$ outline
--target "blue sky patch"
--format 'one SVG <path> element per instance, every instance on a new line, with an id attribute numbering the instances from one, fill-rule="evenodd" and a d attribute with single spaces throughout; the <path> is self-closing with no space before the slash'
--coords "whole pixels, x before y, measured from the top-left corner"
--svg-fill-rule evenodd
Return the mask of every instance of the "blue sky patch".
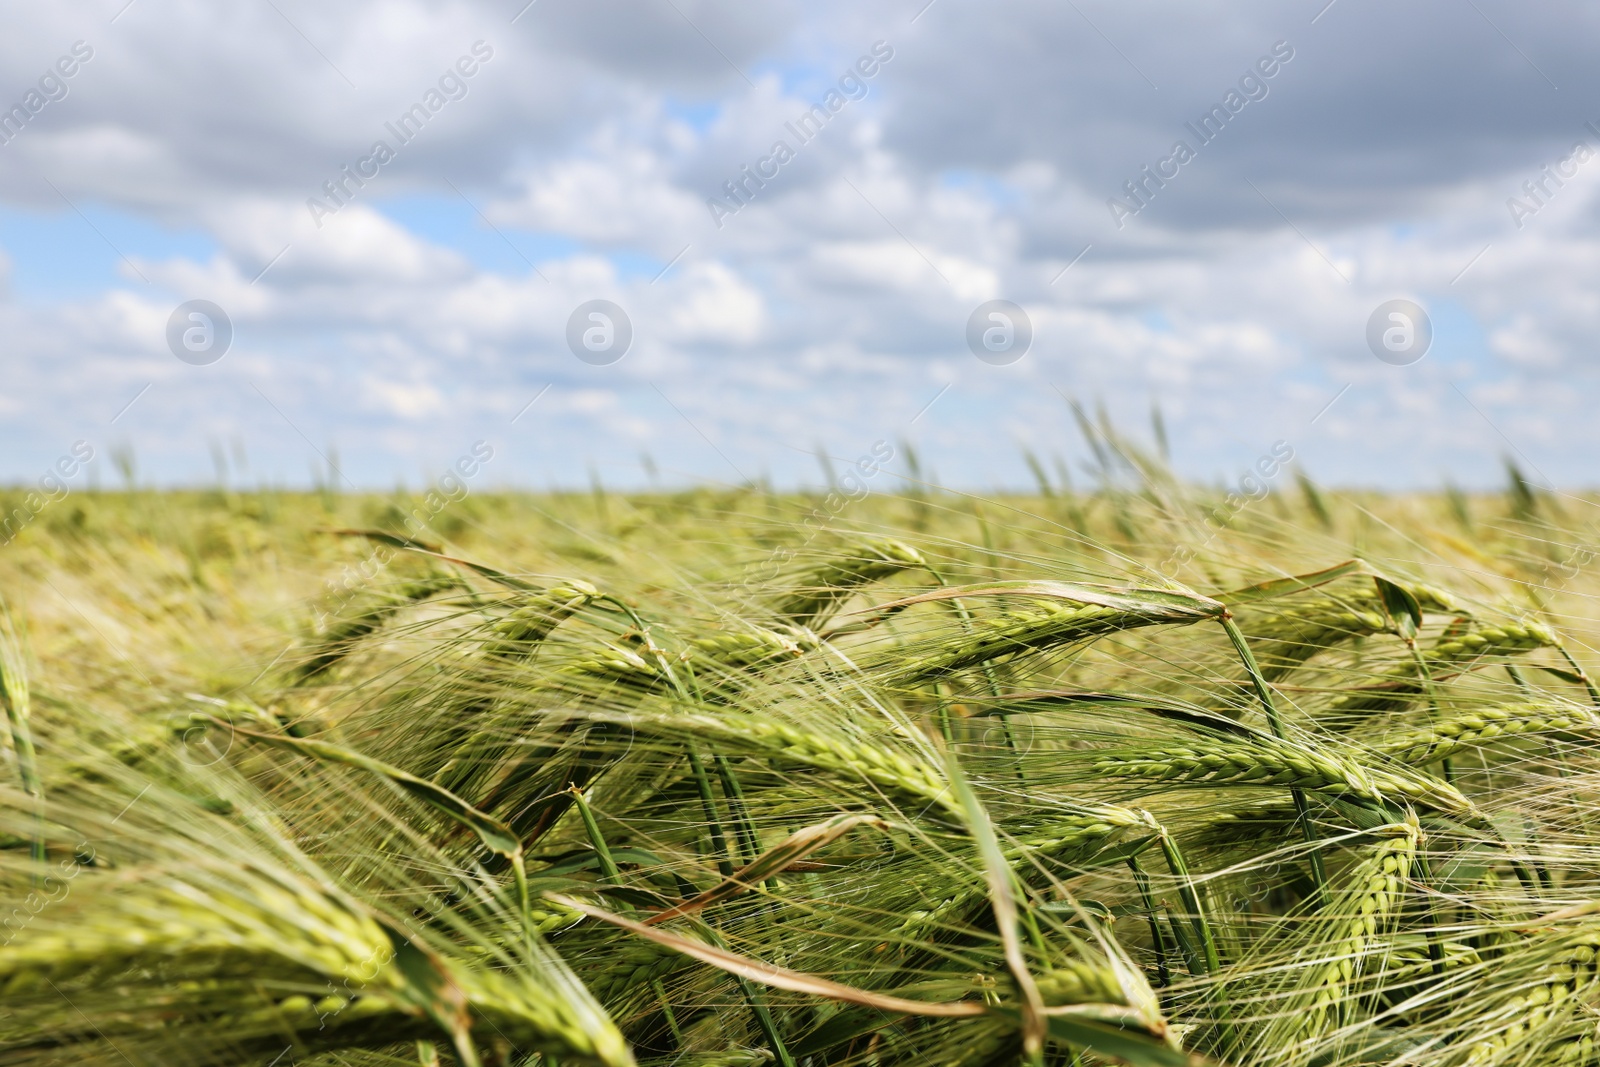
<path id="1" fill-rule="evenodd" d="M 143 288 L 143 282 L 127 271 L 123 255 L 136 262 L 183 257 L 203 263 L 217 253 L 218 245 L 206 232 L 193 228 L 173 231 L 145 217 L 91 203 L 78 203 L 79 212 L 63 203 L 57 211 L 0 206 L 0 244 L 11 261 L 9 294 L 16 299 L 52 303 L 92 297 L 111 287 L 134 285 Z"/>

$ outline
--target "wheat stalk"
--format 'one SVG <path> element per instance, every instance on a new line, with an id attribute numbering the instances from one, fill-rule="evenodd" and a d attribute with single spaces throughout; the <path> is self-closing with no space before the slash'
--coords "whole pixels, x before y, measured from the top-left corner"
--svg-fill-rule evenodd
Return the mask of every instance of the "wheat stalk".
<path id="1" fill-rule="evenodd" d="M 1600 933 L 1591 929 L 1544 939 L 1536 947 L 1542 962 L 1532 981 L 1515 986 L 1509 996 L 1480 1005 L 1481 1019 L 1474 1028 L 1483 1029 L 1498 1023 L 1491 1035 L 1471 1042 L 1464 1063 L 1468 1067 L 1479 1067 L 1501 1061 L 1553 1020 L 1579 1010 L 1584 998 L 1600 983 Z M 1593 1033 L 1588 1033 L 1558 1044 L 1556 1051 L 1567 1063 L 1584 1054 L 1584 1038 L 1588 1038 L 1592 1049 Z"/>
<path id="2" fill-rule="evenodd" d="M 926 764 L 890 749 L 860 740 L 817 733 L 774 720 L 753 716 L 718 716 L 687 714 L 665 719 L 640 718 L 634 721 L 639 727 L 674 734 L 689 733 L 700 738 L 722 742 L 734 750 L 756 754 L 780 763 L 791 762 L 864 780 L 912 803 L 918 811 L 932 808 L 954 815 L 961 811 L 944 777 Z"/>
<path id="3" fill-rule="evenodd" d="M 1326 961 L 1316 970 L 1309 988 L 1310 1004 L 1295 1016 L 1292 1024 L 1302 1039 L 1311 1040 L 1352 1018 L 1351 990 L 1360 983 L 1370 957 L 1392 923 L 1415 857 L 1421 833 L 1413 823 L 1397 825 L 1373 851 L 1373 855 L 1359 866 L 1350 878 L 1352 887 L 1342 900 L 1328 910 L 1339 918 L 1339 924 L 1328 933 L 1326 947 L 1318 947 L 1318 956 Z"/>
<path id="4" fill-rule="evenodd" d="M 1351 759 L 1264 736 L 1246 738 L 1194 739 L 1179 745 L 1142 747 L 1136 750 L 1095 752 L 1091 769 L 1105 778 L 1138 778 L 1169 784 L 1224 786 L 1288 786 L 1336 796 L 1348 796 L 1392 807 L 1411 802 L 1437 810 L 1465 815 L 1474 809 L 1468 799 L 1448 784 L 1408 772 L 1404 768 L 1382 769 L 1364 766 Z"/>
<path id="5" fill-rule="evenodd" d="M 561 623 L 601 596 L 600 590 L 588 582 L 571 579 L 565 582 L 542 589 L 523 599 L 514 610 L 493 625 L 495 639 L 485 644 L 484 653 L 491 658 L 504 661 L 516 661 L 525 658 Z"/>
<path id="6" fill-rule="evenodd" d="M 468 1033 L 477 1019 L 521 1045 L 586 1062 L 624 1065 L 632 1062 L 620 1035 L 552 982 L 468 967 L 414 947 L 398 929 L 306 884 L 274 879 L 179 879 L 160 877 L 145 883 L 96 885 L 67 900 L 70 914 L 35 925 L 0 950 L 0 990 L 18 1007 L 34 999 L 56 1004 L 63 990 L 74 1000 L 111 996 L 159 997 L 166 1012 L 198 1025 L 215 1012 L 215 1002 L 235 1003 L 252 988 L 285 990 L 248 1011 L 231 1010 L 220 1034 L 233 1041 L 264 1038 L 288 1025 L 306 1041 L 323 1047 L 370 1044 L 374 1027 L 387 1030 L 390 1039 L 436 1034 L 442 1025 L 464 1058 L 476 1060 Z M 54 1029 L 45 1015 L 34 1040 L 56 1033 L 92 1040 L 69 1022 Z M 146 1029 L 136 1015 L 122 1024 L 133 1034 Z M 314 999 L 306 991 L 320 988 L 331 991 Z"/>
<path id="7" fill-rule="evenodd" d="M 814 627 L 861 586 L 887 578 L 905 569 L 927 565 L 923 555 L 904 542 L 886 538 L 870 538 L 860 540 L 842 550 L 838 556 L 820 565 L 802 578 L 775 605 L 776 613 L 799 625 Z"/>
<path id="8" fill-rule="evenodd" d="M 1572 733 L 1592 734 L 1600 729 L 1600 716 L 1583 707 L 1525 703 L 1485 708 L 1443 720 L 1423 730 L 1387 737 L 1375 745 L 1376 750 L 1401 763 L 1419 766 L 1450 758 L 1463 751 L 1500 739 L 1511 739 L 1523 736 Z"/>

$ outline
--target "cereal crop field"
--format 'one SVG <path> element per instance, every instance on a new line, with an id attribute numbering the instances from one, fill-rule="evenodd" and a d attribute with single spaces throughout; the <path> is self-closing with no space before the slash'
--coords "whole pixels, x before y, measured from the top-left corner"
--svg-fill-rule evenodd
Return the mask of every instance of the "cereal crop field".
<path id="1" fill-rule="evenodd" d="M 1104 431 L 1104 489 L 1076 492 L 1041 469 L 1037 493 L 976 497 L 929 489 L 823 495 L 711 488 L 673 493 L 469 494 L 433 509 L 417 496 L 228 491 L 75 493 L 40 511 L 0 552 L 6 741 L 0 801 L 0 1064 L 847 1065 L 1425 1065 L 1429 1067 L 1594 1064 L 1600 981 L 1600 707 L 1594 498 L 1539 493 L 1514 474 L 1505 493 L 1383 496 L 1288 484 L 1261 498 L 1182 484 L 1131 443 Z"/>

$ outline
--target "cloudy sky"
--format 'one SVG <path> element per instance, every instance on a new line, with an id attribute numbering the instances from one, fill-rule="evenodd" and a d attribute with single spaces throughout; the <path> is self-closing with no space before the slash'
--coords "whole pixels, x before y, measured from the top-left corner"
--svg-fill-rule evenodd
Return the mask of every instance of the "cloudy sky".
<path id="1" fill-rule="evenodd" d="M 482 479 L 522 485 L 712 481 L 818 482 L 818 451 L 848 463 L 883 441 L 912 443 L 936 479 L 965 489 L 1028 484 L 1020 449 L 1084 461 L 1066 397 L 1146 435 L 1152 402 L 1164 410 L 1176 466 L 1196 478 L 1236 476 L 1281 439 L 1318 480 L 1354 486 L 1496 485 L 1506 453 L 1542 482 L 1592 486 L 1600 435 L 1595 343 L 1600 331 L 1600 9 L 1566 0 L 1530 7 L 1503 0 L 1200 2 L 1069 0 L 741 3 L 718 0 L 390 0 L 333 4 L 299 0 L 90 0 L 17 7 L 0 39 L 0 434 L 0 481 L 30 481 L 81 439 L 96 448 L 103 485 L 117 485 L 112 455 L 133 456 L 141 483 L 206 483 L 222 455 L 233 479 L 306 484 L 332 461 L 350 486 L 422 485 L 481 440 L 495 449 Z M 1423 308 L 1433 339 L 1421 359 L 1375 357 L 1368 320 L 1396 298 Z M 977 358 L 992 299 L 1021 308 L 1009 351 Z"/>

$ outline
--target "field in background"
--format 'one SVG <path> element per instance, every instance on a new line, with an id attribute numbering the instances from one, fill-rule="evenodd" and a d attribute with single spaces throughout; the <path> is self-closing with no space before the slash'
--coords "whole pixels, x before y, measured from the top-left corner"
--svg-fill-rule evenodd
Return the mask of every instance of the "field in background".
<path id="1" fill-rule="evenodd" d="M 373 548 L 326 531 L 369 526 L 439 544 L 523 573 L 583 577 L 621 588 L 764 585 L 784 551 L 824 557 L 856 531 L 928 538 L 947 559 L 996 578 L 1089 573 L 1109 581 L 1174 580 L 1201 591 L 1223 589 L 1255 574 L 1304 571 L 1355 556 L 1395 562 L 1555 616 L 1584 645 L 1597 642 L 1592 563 L 1600 547 L 1600 497 L 1543 495 L 1517 479 L 1503 495 L 1337 493 L 1291 484 L 1260 500 L 1166 483 L 1140 491 L 983 497 L 930 491 L 911 496 L 699 490 L 670 493 L 469 494 L 432 515 L 423 495 L 197 491 L 75 492 L 47 507 L 0 550 L 0 590 L 29 617 L 37 654 L 127 685 L 135 664 L 150 678 L 226 687 L 246 683 L 362 584 L 396 579 L 388 564 L 373 570 Z M 0 491 L 0 514 L 13 514 L 25 494 Z"/>

